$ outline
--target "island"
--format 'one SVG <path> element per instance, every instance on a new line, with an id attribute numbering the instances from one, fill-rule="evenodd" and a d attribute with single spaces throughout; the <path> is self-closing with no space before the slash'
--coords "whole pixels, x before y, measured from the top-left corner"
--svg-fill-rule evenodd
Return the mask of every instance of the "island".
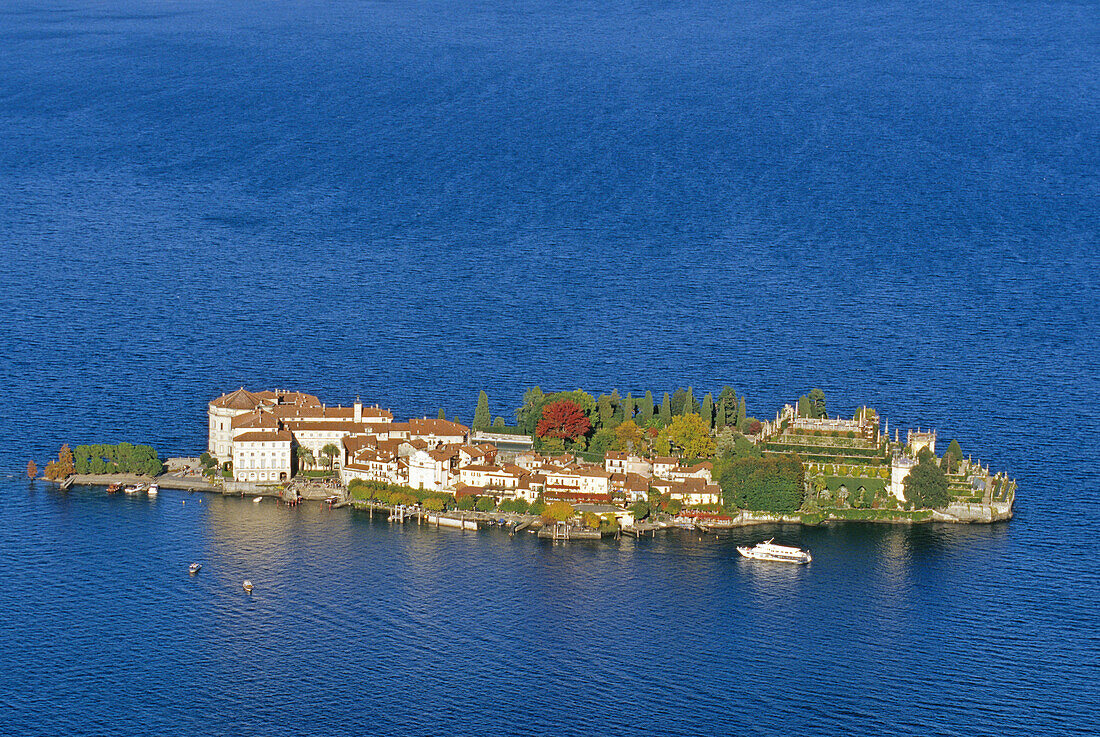
<path id="1" fill-rule="evenodd" d="M 642 396 L 528 389 L 511 425 L 490 415 L 488 397 L 481 391 L 469 427 L 440 409 L 437 416 L 395 421 L 392 411 L 360 401 L 329 406 L 313 394 L 290 390 L 251 391 L 242 387 L 207 403 L 207 449 L 183 468 L 201 479 L 182 486 L 245 495 L 269 495 L 289 503 L 320 497 L 342 506 L 387 512 L 392 518 L 461 527 L 481 521 L 532 527 L 551 538 L 582 539 L 683 527 L 710 531 L 771 522 L 822 524 L 836 519 L 886 523 L 992 523 L 1012 518 L 1017 483 L 965 453 L 956 439 L 937 455 L 937 432 L 926 429 L 892 430 L 875 409 L 860 405 L 850 417 L 829 415 L 824 392 L 816 388 L 763 421 L 747 415 L 745 398 L 728 387 L 697 400 L 691 387 L 664 394 L 659 403 L 650 391 Z M 68 445 L 46 468 L 47 476 L 61 481 L 76 473 L 81 483 L 101 481 L 122 467 L 155 475 L 164 469 L 150 446 Z M 179 480 L 181 459 L 169 459 L 169 467 Z"/>

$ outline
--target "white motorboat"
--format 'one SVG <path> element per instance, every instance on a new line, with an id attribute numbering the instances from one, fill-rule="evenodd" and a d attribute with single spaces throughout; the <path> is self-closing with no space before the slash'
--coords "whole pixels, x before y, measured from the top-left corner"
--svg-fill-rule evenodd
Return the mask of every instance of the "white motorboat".
<path id="1" fill-rule="evenodd" d="M 262 496 L 257 496 L 253 498 L 252 502 L 255 503 L 260 503 L 262 500 Z"/>
<path id="2" fill-rule="evenodd" d="M 159 490 L 159 486 L 155 483 L 151 483 L 146 490 L 146 493 L 151 496 L 156 496 Z"/>
<path id="3" fill-rule="evenodd" d="M 253 589 L 253 583 L 249 580 L 245 580 L 242 585 L 244 590 L 248 593 L 251 593 Z"/>
<path id="4" fill-rule="evenodd" d="M 129 486 L 125 487 L 124 492 L 128 494 L 133 494 L 138 492 L 142 490 L 143 486 L 139 484 Z"/>
<path id="5" fill-rule="evenodd" d="M 188 568 L 190 574 L 195 574 L 201 570 L 202 566 L 199 562 L 194 562 L 189 565 L 189 570 Z"/>
<path id="6" fill-rule="evenodd" d="M 799 548 L 774 544 L 774 538 L 751 547 L 738 545 L 737 550 L 743 557 L 758 560 L 804 564 L 811 562 L 812 558 L 810 552 Z"/>

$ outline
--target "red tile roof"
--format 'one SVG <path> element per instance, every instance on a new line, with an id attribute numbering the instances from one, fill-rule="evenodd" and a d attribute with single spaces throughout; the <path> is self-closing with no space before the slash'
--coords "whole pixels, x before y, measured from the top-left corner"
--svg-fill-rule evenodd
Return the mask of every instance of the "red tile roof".
<path id="1" fill-rule="evenodd" d="M 234 443 L 243 442 L 257 442 L 274 441 L 289 442 L 293 440 L 292 434 L 289 431 L 284 430 L 280 431 L 256 431 L 244 433 L 234 438 Z"/>

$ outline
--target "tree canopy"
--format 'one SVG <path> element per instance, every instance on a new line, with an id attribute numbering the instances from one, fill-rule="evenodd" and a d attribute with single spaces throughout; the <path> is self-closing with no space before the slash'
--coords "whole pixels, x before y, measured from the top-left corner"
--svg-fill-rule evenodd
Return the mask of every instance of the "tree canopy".
<path id="1" fill-rule="evenodd" d="M 643 451 L 645 447 L 645 437 L 643 429 L 640 427 L 631 419 L 624 422 L 619 425 L 614 429 L 615 437 L 615 447 L 619 450 L 634 453 L 639 453 Z"/>
<path id="2" fill-rule="evenodd" d="M 537 422 L 536 433 L 540 438 L 557 438 L 573 441 L 585 435 L 589 430 L 591 425 L 581 406 L 570 400 L 561 400 L 546 404 L 542 411 L 542 418 Z"/>
<path id="3" fill-rule="evenodd" d="M 947 505 L 949 500 L 948 481 L 944 470 L 936 463 L 934 455 L 924 448 L 919 455 L 919 463 L 911 469 L 904 481 L 904 493 L 906 500 L 920 508 L 940 509 Z"/>
<path id="4" fill-rule="evenodd" d="M 490 426 L 491 418 L 488 402 L 488 397 L 486 391 L 480 391 L 473 419 L 472 428 L 476 430 L 485 430 Z"/>
<path id="5" fill-rule="evenodd" d="M 743 509 L 781 514 L 790 514 L 800 510 L 804 496 L 804 466 L 796 454 L 770 456 L 762 458 L 748 457 L 722 463 L 719 467 L 720 476 L 719 483 L 722 490 L 724 506 L 728 509 Z"/>
<path id="6" fill-rule="evenodd" d="M 71 453 L 72 462 L 76 473 L 86 474 L 135 473 L 155 476 L 163 473 L 163 466 L 155 449 L 148 445 L 135 445 L 124 442 L 116 445 L 106 444 L 85 444 L 76 446 Z"/>
<path id="7" fill-rule="evenodd" d="M 562 501 L 555 501 L 545 508 L 544 516 L 551 520 L 560 521 L 565 521 L 571 519 L 575 514 L 575 510 L 568 502 Z"/>
<path id="8" fill-rule="evenodd" d="M 715 440 L 710 436 L 709 428 L 702 418 L 696 414 L 685 414 L 674 417 L 667 429 L 667 434 L 670 442 L 680 448 L 683 456 L 689 458 L 712 457 L 715 451 Z"/>

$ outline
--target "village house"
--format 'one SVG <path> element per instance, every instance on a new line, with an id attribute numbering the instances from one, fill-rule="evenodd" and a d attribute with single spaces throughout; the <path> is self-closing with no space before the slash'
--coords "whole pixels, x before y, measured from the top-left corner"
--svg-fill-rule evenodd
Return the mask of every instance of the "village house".
<path id="1" fill-rule="evenodd" d="M 610 451 L 605 454 L 605 471 L 614 474 L 634 474 L 649 477 L 653 471 L 651 463 L 642 457 L 619 451 Z"/>
<path id="2" fill-rule="evenodd" d="M 233 441 L 233 464 L 235 480 L 262 483 L 276 483 L 288 480 L 293 474 L 292 434 L 285 430 L 262 430 L 240 434 Z"/>
<path id="3" fill-rule="evenodd" d="M 707 483 L 712 482 L 712 474 L 713 464 L 704 460 L 691 466 L 685 466 L 679 465 L 668 472 L 665 478 L 672 480 L 684 480 L 694 478 L 702 479 Z"/>
<path id="4" fill-rule="evenodd" d="M 721 491 L 719 486 L 708 482 L 701 478 L 688 478 L 680 480 L 654 479 L 650 484 L 654 492 L 663 495 L 667 494 L 672 499 L 678 500 L 686 507 L 720 504 L 721 500 Z"/>
<path id="5" fill-rule="evenodd" d="M 667 479 L 671 478 L 672 471 L 679 467 L 679 459 L 669 456 L 658 456 L 653 459 L 652 464 L 652 472 L 653 476 L 663 479 Z"/>
<path id="6" fill-rule="evenodd" d="M 430 449 L 415 448 L 408 458 L 408 485 L 415 489 L 439 491 L 452 489 L 458 457 L 457 445 L 448 445 Z"/>
<path id="7" fill-rule="evenodd" d="M 573 465 L 563 468 L 549 465 L 541 469 L 545 477 L 545 493 L 548 498 L 567 499 L 611 499 L 611 474 L 598 467 L 581 467 Z"/>

